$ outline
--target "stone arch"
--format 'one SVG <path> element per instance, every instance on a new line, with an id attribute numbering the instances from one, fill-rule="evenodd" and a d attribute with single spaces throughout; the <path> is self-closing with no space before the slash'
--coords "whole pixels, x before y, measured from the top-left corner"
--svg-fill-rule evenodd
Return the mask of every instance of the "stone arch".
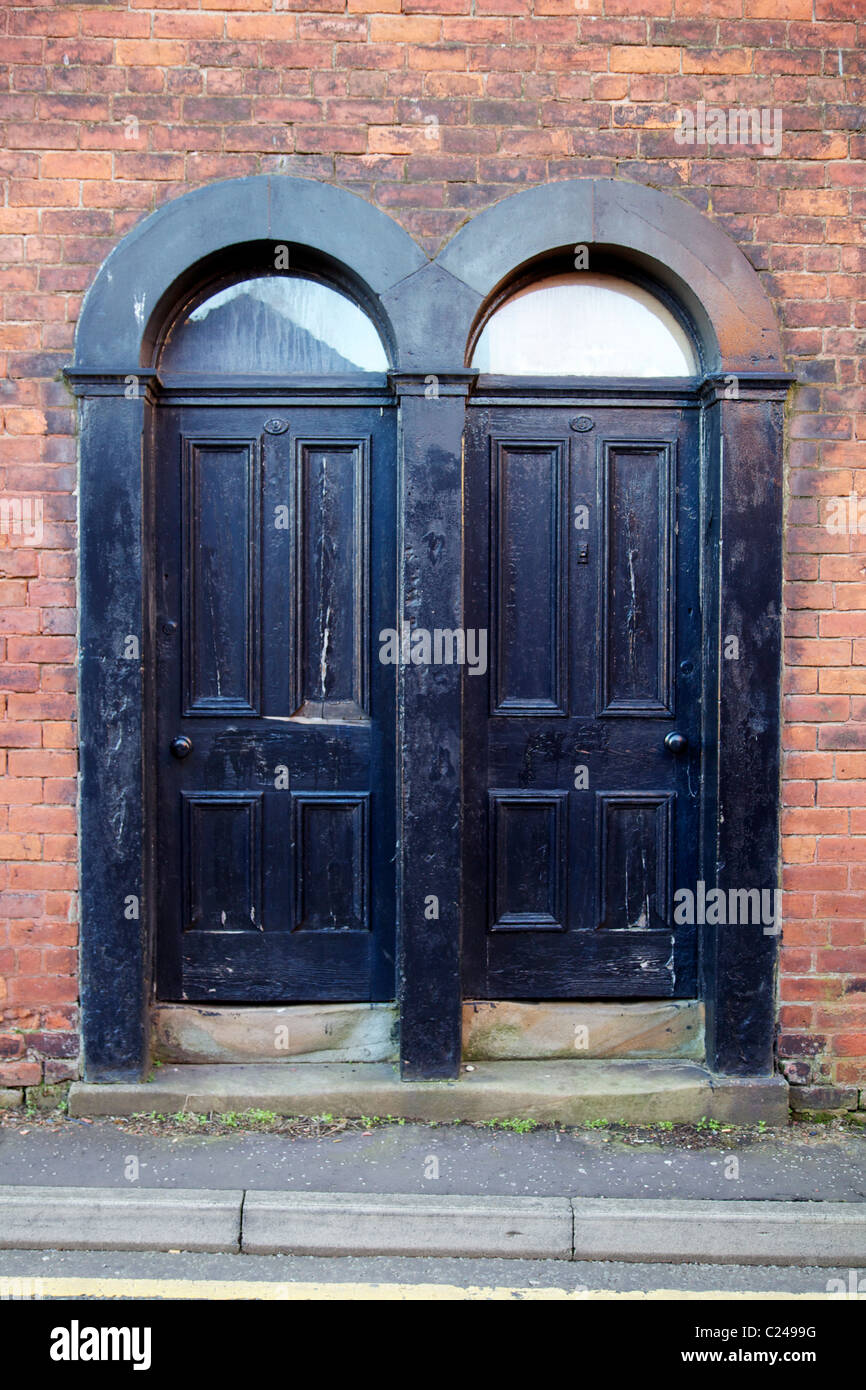
<path id="1" fill-rule="evenodd" d="M 756 272 L 732 239 L 718 226 L 684 200 L 642 185 L 609 179 L 584 179 L 548 184 L 517 193 L 479 213 L 458 232 L 436 257 L 436 266 L 465 288 L 462 295 L 452 294 L 452 353 L 464 351 L 479 309 L 517 270 L 557 250 L 576 245 L 595 246 L 634 264 L 671 293 L 686 310 L 696 329 L 707 374 L 773 373 L 784 369 L 776 313 Z"/>
<path id="2" fill-rule="evenodd" d="M 427 259 L 410 236 L 383 212 L 346 190 L 304 179 L 266 174 L 206 185 L 164 205 L 129 232 L 107 257 L 85 298 L 76 331 L 74 367 L 79 370 L 110 371 L 147 367 L 153 337 L 198 268 L 233 249 L 264 242 L 298 244 L 343 268 L 371 300 L 381 301 L 394 286 L 424 265 Z M 380 310 L 386 337 L 394 338 L 385 309 Z"/>

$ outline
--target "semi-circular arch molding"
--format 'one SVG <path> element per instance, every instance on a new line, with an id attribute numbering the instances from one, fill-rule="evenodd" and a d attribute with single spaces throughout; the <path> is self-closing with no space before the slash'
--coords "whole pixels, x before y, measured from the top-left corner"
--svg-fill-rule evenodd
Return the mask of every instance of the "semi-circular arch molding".
<path id="1" fill-rule="evenodd" d="M 645 268 L 675 295 L 692 317 L 700 338 L 707 373 L 778 372 L 784 370 L 780 339 L 774 310 L 753 267 L 731 238 L 721 228 L 682 199 L 645 186 L 624 181 L 587 179 L 558 182 L 516 193 L 474 216 L 438 254 L 436 265 L 467 287 L 460 321 L 452 314 L 452 332 L 466 344 L 477 307 L 517 268 L 553 250 L 577 244 L 616 250 Z"/>
<path id="2" fill-rule="evenodd" d="M 372 294 L 380 298 L 427 262 L 427 258 L 408 233 L 385 213 L 346 190 L 304 179 L 275 175 L 258 175 L 202 186 L 166 204 L 129 232 L 106 259 L 84 300 L 76 332 L 74 367 L 86 371 L 114 371 L 149 365 L 141 361 L 142 345 L 155 309 L 165 301 L 170 291 L 195 265 L 234 246 L 264 241 L 299 243 L 329 257 L 349 269 Z"/>

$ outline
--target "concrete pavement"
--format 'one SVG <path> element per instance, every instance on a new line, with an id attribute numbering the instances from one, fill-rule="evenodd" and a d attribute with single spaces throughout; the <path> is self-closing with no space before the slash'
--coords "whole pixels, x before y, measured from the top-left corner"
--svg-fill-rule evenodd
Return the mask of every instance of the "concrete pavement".
<path id="1" fill-rule="evenodd" d="M 0 1185 L 129 1187 L 394 1193 L 429 1193 L 488 1196 L 548 1196 L 731 1200 L 866 1201 L 866 1133 L 860 1130 L 801 1125 L 772 1132 L 747 1131 L 695 1133 L 686 1143 L 662 1131 L 625 1133 L 600 1128 L 571 1131 L 540 1129 L 527 1133 L 465 1125 L 390 1124 L 339 1130 L 324 1125 L 320 1136 L 247 1131 L 216 1135 L 203 1128 L 193 1135 L 173 1126 L 115 1124 L 108 1120 L 47 1122 L 20 1114 L 0 1127 Z"/>

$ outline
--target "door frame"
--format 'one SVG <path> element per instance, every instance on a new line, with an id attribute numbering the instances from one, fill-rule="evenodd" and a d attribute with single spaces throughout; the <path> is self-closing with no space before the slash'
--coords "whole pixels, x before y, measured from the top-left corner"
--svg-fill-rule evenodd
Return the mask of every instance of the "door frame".
<path id="1" fill-rule="evenodd" d="M 81 309 L 67 382 L 79 401 L 81 1006 L 85 1076 L 92 1081 L 137 1080 L 148 1072 L 153 950 L 153 856 L 147 812 L 147 756 L 152 730 L 151 668 L 144 638 L 152 618 L 147 535 L 154 501 L 149 467 L 153 412 L 164 386 L 153 364 L 158 333 L 213 258 L 285 244 L 349 277 L 379 324 L 393 364 L 385 382 L 398 401 L 398 614 L 420 628 L 462 625 L 462 439 L 468 393 L 496 389 L 466 366 L 474 333 L 489 304 L 514 276 L 554 253 L 578 245 L 620 258 L 675 298 L 691 321 L 702 353 L 702 468 L 720 506 L 707 517 L 705 660 L 718 673 L 719 736 L 707 751 L 706 827 L 708 885 L 776 887 L 779 823 L 783 421 L 791 376 L 785 372 L 773 306 L 748 260 L 722 229 L 680 198 L 621 180 L 572 179 L 517 193 L 472 218 L 433 259 L 385 214 L 344 189 L 286 176 L 262 175 L 207 185 L 167 203 L 127 234 L 100 268 Z M 457 1076 L 461 1049 L 460 944 L 460 668 L 398 667 L 398 993 L 404 1078 Z M 704 928 L 700 972 L 707 1017 L 707 1060 L 712 1071 L 745 1077 L 772 1072 L 777 940 L 754 927 Z M 622 389 L 622 383 L 560 381 L 553 387 L 580 405 Z M 738 634 L 748 660 L 722 661 L 721 642 L 728 633 Z M 293 386 L 320 402 L 327 382 Z M 438 918 L 427 915 L 430 896 L 438 899 Z"/>

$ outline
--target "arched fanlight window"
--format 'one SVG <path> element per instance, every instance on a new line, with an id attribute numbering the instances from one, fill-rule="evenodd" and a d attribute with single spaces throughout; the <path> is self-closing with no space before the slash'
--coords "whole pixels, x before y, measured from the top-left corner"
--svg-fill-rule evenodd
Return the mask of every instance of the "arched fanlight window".
<path id="1" fill-rule="evenodd" d="M 315 279 L 297 275 L 261 275 L 228 285 L 193 301 L 169 329 L 160 354 L 160 367 L 164 372 L 218 375 L 298 374 L 311 375 L 386 371 L 389 363 L 377 329 L 367 315 L 349 296 Z"/>
<path id="2" fill-rule="evenodd" d="M 680 322 L 665 305 L 644 288 L 610 274 L 575 272 L 545 277 L 514 293 L 494 311 L 477 339 L 471 366 L 485 373 L 526 376 L 639 377 L 693 377 L 699 370 L 694 346 Z"/>

